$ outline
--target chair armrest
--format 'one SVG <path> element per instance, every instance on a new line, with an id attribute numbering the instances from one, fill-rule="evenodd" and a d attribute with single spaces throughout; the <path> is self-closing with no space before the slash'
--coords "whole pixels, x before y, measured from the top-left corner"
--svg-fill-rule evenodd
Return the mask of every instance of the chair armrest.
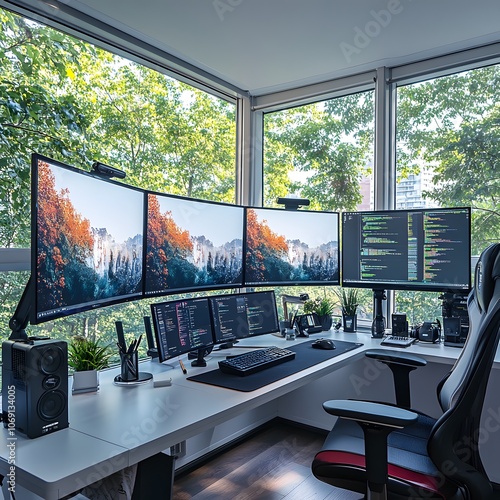
<path id="1" fill-rule="evenodd" d="M 377 424 L 385 427 L 402 428 L 416 421 L 419 414 L 409 410 L 380 403 L 352 400 L 332 400 L 323 403 L 323 407 L 328 413 L 332 415 L 357 421 L 361 423 Z"/>
<path id="2" fill-rule="evenodd" d="M 393 374 L 394 386 L 397 406 L 407 408 L 411 408 L 410 385 L 410 380 L 409 373 L 419 367 L 425 366 L 427 362 L 423 357 L 413 354 L 405 352 L 377 349 L 372 349 L 365 352 L 366 356 L 386 364 L 391 370 Z"/>
<path id="3" fill-rule="evenodd" d="M 334 400 L 323 403 L 323 407 L 328 413 L 342 418 L 351 419 L 361 426 L 365 441 L 365 459 L 367 483 L 369 492 L 368 498 L 384 498 L 380 493 L 384 491 L 387 480 L 388 463 L 387 436 L 393 431 L 411 424 L 417 420 L 418 414 L 409 410 L 379 403 L 351 400 Z"/>
<path id="4" fill-rule="evenodd" d="M 409 366 L 416 368 L 426 366 L 427 362 L 423 357 L 410 353 L 397 351 L 393 351 L 381 349 L 372 349 L 366 351 L 365 354 L 368 357 L 388 364 L 393 363 L 401 364 Z"/>

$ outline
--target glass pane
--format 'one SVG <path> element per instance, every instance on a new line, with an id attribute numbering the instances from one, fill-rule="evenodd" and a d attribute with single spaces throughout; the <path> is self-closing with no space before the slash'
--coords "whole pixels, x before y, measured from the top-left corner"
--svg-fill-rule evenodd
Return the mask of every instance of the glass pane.
<path id="1" fill-rule="evenodd" d="M 337 211 L 373 208 L 373 192 L 374 96 L 374 92 L 363 92 L 264 115 L 264 206 L 277 206 L 277 198 L 289 195 L 309 199 L 311 209 Z M 305 292 L 312 298 L 328 296 L 335 300 L 336 296 L 333 289 L 318 287 L 286 287 L 276 289 L 277 297 L 281 294 L 298 295 Z M 362 304 L 358 315 L 371 321 L 372 309 L 372 291 L 361 291 Z M 337 304 L 334 315 L 340 316 L 340 309 Z"/>
<path id="2" fill-rule="evenodd" d="M 0 86 L 0 200 L 0 247 L 30 247 L 30 156 L 33 151 L 86 170 L 97 160 L 126 172 L 125 182 L 146 189 L 218 201 L 235 202 L 236 106 L 146 67 L 4 10 L 0 10 L 0 65 L 3 71 Z M 37 327 L 30 327 L 30 334 L 43 334 L 50 331 L 53 336 L 68 337 L 77 334 L 96 336 L 114 344 L 114 319 L 127 318 L 126 328 L 133 332 L 142 332 L 142 315 L 147 312 L 147 304 L 137 303 L 75 316 Z M 23 273 L 0 273 L 2 294 L 0 298 L 2 314 L 4 318 L 2 336 L 8 335 L 7 324 L 21 296 L 27 278 Z"/>
<path id="3" fill-rule="evenodd" d="M 397 208 L 472 206 L 472 253 L 477 256 L 491 242 L 500 240 L 500 183 L 498 175 L 498 159 L 500 155 L 500 129 L 498 125 L 500 114 L 499 66 L 491 66 L 398 88 L 397 105 Z M 396 308 L 402 311 L 411 310 L 417 319 L 434 321 L 440 311 L 435 304 L 439 302 L 437 294 L 410 294 L 396 293 Z"/>
<path id="4" fill-rule="evenodd" d="M 264 125 L 264 206 L 276 206 L 276 199 L 290 194 L 309 199 L 311 209 L 336 211 L 353 210 L 362 205 L 370 204 L 370 190 L 365 187 L 371 184 L 366 180 L 372 178 L 374 123 L 374 92 L 365 92 L 272 113 L 266 114 Z"/>

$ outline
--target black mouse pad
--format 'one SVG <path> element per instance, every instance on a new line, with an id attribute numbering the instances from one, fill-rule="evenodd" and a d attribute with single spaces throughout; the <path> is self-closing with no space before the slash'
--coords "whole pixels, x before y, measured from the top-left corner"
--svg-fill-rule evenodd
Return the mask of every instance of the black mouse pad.
<path id="1" fill-rule="evenodd" d="M 287 347 L 286 348 L 296 353 L 296 358 L 247 376 L 241 376 L 223 373 L 218 369 L 186 378 L 188 380 L 245 392 L 249 392 L 269 384 L 334 357 L 354 349 L 361 347 L 363 343 L 358 343 L 334 340 L 336 348 L 333 350 L 324 350 L 311 347 L 314 340 Z M 209 364 L 213 360 L 207 360 Z"/>

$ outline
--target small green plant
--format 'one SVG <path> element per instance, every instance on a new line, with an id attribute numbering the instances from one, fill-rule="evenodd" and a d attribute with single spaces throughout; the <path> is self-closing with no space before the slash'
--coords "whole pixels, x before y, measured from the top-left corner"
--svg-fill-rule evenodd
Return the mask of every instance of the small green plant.
<path id="1" fill-rule="evenodd" d="M 354 288 L 341 288 L 340 292 L 336 292 L 341 304 L 342 313 L 347 316 L 353 316 L 356 314 L 359 304 L 359 291 Z"/>
<path id="2" fill-rule="evenodd" d="M 112 354 L 112 353 L 108 346 L 102 346 L 96 341 L 79 336 L 72 337 L 72 339 L 68 347 L 68 363 L 75 371 L 100 370 L 109 366 L 109 360 Z"/>
<path id="3" fill-rule="evenodd" d="M 305 301 L 303 307 L 304 313 L 315 313 L 319 316 L 331 316 L 333 313 L 335 305 L 335 301 L 327 297 L 320 298 L 310 299 Z"/>

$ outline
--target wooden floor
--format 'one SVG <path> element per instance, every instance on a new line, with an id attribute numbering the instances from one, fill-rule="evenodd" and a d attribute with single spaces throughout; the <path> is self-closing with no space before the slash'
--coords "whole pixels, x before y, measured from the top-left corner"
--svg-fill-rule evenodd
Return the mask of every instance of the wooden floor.
<path id="1" fill-rule="evenodd" d="M 344 500 L 359 499 L 361 495 L 336 489 L 316 479 L 311 473 L 311 463 L 316 452 L 320 449 L 325 437 L 323 434 L 289 424 L 282 420 L 263 430 L 241 443 L 217 456 L 198 468 L 177 478 L 174 484 L 174 500 L 284 500 Z"/>

